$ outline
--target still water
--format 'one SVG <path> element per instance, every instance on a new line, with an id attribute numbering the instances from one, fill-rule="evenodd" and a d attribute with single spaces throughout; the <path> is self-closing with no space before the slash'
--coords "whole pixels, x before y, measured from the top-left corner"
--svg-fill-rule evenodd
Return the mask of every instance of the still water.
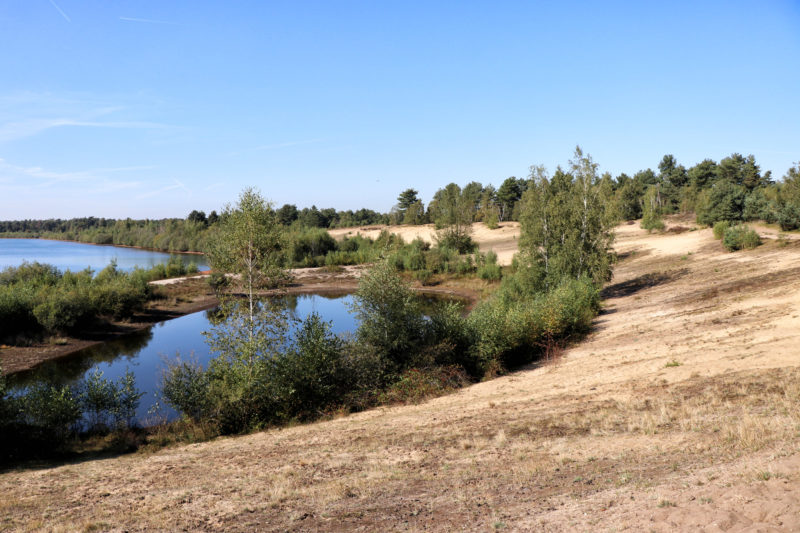
<path id="1" fill-rule="evenodd" d="M 149 425 L 164 419 L 174 419 L 177 415 L 174 411 L 162 405 L 159 413 L 150 412 L 157 400 L 162 371 L 167 361 L 179 356 L 184 359 L 194 359 L 205 367 L 211 357 L 203 332 L 211 329 L 212 311 L 195 313 L 160 323 L 134 334 L 81 351 L 69 357 L 47 363 L 30 372 L 17 374 L 11 377 L 12 388 L 18 388 L 37 381 L 45 381 L 53 383 L 74 383 L 96 369 L 100 369 L 106 378 L 115 381 L 129 369 L 135 376 L 137 389 L 143 393 L 137 413 L 139 424 Z M 324 320 L 332 323 L 332 332 L 339 334 L 356 330 L 356 319 L 348 310 L 353 296 L 298 295 L 283 297 L 282 301 L 293 316 L 301 320 L 314 311 Z"/>
<path id="2" fill-rule="evenodd" d="M 8 239 L 0 238 L 0 270 L 13 266 L 19 266 L 25 261 L 51 264 L 62 270 L 80 271 L 88 267 L 96 271 L 102 270 L 113 260 L 117 260 L 117 266 L 122 270 L 129 271 L 137 267 L 148 269 L 158 264 L 167 262 L 173 255 L 179 257 L 186 266 L 193 261 L 201 271 L 207 269 L 204 256 L 195 254 L 176 254 L 107 245 L 97 245 L 41 239 Z"/>

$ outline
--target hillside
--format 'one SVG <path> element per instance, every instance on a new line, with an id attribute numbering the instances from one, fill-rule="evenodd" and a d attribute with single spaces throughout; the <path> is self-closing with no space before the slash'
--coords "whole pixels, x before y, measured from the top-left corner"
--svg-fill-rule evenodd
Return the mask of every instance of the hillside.
<path id="1" fill-rule="evenodd" d="M 0 474 L 0 530 L 106 530 L 357 531 L 456 530 L 561 531 L 792 530 L 800 528 L 800 452 L 800 239 L 781 239 L 764 227 L 765 244 L 754 250 L 729 254 L 707 230 L 688 231 L 689 222 L 671 221 L 672 232 L 650 236 L 636 225 L 619 226 L 616 245 L 621 259 L 605 292 L 605 305 L 591 335 L 553 360 L 419 405 L 377 409 L 324 422 L 128 456 Z"/>

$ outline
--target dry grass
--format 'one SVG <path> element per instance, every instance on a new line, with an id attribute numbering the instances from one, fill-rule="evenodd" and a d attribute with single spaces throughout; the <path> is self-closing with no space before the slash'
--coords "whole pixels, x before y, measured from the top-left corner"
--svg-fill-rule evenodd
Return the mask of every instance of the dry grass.
<path id="1" fill-rule="evenodd" d="M 752 251 L 727 254 L 706 230 L 648 235 L 636 226 L 621 226 L 617 245 L 622 257 L 594 332 L 582 343 L 567 349 L 556 363 L 536 366 L 417 405 L 381 408 L 324 422 L 101 460 L 8 472 L 0 476 L 0 530 L 131 530 L 401 531 L 708 530 L 800 528 L 795 504 L 800 496 L 800 372 L 796 350 L 800 339 L 800 288 L 795 275 L 800 262 L 794 241 L 783 247 L 774 241 Z"/>

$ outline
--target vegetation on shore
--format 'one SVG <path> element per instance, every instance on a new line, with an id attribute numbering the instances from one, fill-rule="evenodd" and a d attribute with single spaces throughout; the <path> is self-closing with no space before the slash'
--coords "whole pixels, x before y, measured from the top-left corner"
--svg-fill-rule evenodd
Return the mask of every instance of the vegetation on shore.
<path id="1" fill-rule="evenodd" d="M 104 320 L 126 320 L 142 309 L 145 303 L 155 296 L 152 288 L 148 285 L 149 281 L 196 272 L 196 267 L 183 265 L 179 258 L 173 258 L 166 264 L 161 264 L 149 269 L 135 269 L 130 272 L 120 271 L 114 262 L 96 274 L 90 269 L 77 272 L 61 271 L 51 265 L 36 263 L 25 263 L 18 267 L 9 267 L 0 272 L 0 342 L 15 344 L 48 335 L 68 334 L 82 331 Z"/>

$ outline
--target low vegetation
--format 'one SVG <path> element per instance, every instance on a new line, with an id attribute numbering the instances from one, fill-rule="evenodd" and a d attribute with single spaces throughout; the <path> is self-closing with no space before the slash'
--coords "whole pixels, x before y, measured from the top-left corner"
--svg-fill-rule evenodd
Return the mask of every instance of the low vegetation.
<path id="1" fill-rule="evenodd" d="M 96 273 L 89 269 L 78 272 L 60 271 L 51 265 L 36 263 L 25 263 L 18 267 L 10 267 L 0 272 L 0 341 L 8 343 L 18 343 L 48 335 L 70 334 L 81 331 L 103 320 L 123 320 L 131 318 L 154 295 L 148 281 L 196 272 L 196 266 L 185 267 L 179 258 L 173 256 L 167 264 L 158 265 L 149 270 L 137 269 L 130 272 L 120 271 L 113 262 L 107 267 Z"/>
<path id="2" fill-rule="evenodd" d="M 137 390 L 133 374 L 128 371 L 116 381 L 107 380 L 99 369 L 77 383 L 66 385 L 40 382 L 11 394 L 6 390 L 7 382 L 0 372 L 0 436 L 0 464 L 35 458 L 49 457 L 76 449 L 85 438 L 114 434 L 117 442 L 111 441 L 112 447 L 117 446 L 120 438 L 128 431 L 136 427 L 134 417 L 142 394 Z"/>
<path id="3" fill-rule="evenodd" d="M 745 225 L 738 225 L 729 227 L 724 230 L 722 241 L 723 246 L 729 251 L 733 252 L 738 250 L 755 248 L 761 244 L 761 240 L 757 232 Z"/>

